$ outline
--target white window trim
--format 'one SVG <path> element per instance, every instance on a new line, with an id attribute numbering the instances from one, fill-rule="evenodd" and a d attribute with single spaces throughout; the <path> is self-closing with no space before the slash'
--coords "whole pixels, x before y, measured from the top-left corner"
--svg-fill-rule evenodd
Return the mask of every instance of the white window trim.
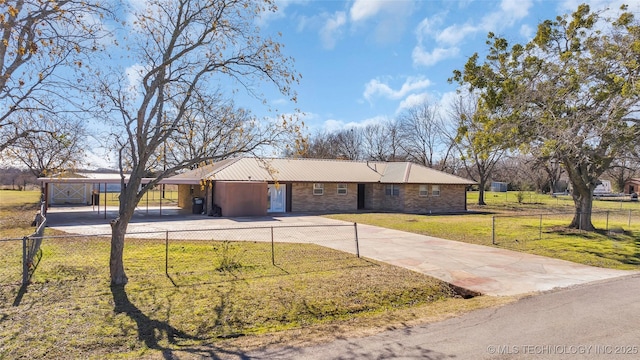
<path id="1" fill-rule="evenodd" d="M 420 197 L 427 197 L 429 193 L 428 185 L 426 185 L 422 184 L 424 185 L 419 185 L 419 189 L 418 193 Z"/>
<path id="2" fill-rule="evenodd" d="M 345 183 L 338 183 L 337 186 L 337 195 L 347 195 L 348 191 L 348 185 Z M 340 191 L 343 190 L 342 192 Z"/>
<path id="3" fill-rule="evenodd" d="M 313 186 L 313 191 L 312 191 L 314 196 L 320 196 L 324 194 L 324 184 L 322 183 L 314 183 Z"/>
<path id="4" fill-rule="evenodd" d="M 441 192 L 440 187 L 440 185 L 432 185 L 432 196 L 436 197 L 440 196 Z"/>

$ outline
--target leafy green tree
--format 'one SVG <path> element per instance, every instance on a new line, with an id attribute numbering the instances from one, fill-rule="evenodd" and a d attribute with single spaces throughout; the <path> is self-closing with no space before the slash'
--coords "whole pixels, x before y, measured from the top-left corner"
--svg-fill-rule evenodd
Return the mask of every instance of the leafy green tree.
<path id="1" fill-rule="evenodd" d="M 473 94 L 468 96 L 459 96 L 452 105 L 451 115 L 457 124 L 457 133 L 454 140 L 455 148 L 458 152 L 467 175 L 478 183 L 479 188 L 478 205 L 485 205 L 485 189 L 496 166 L 508 149 L 503 143 L 499 135 L 486 133 L 495 119 L 491 117 L 482 100 Z"/>
<path id="2" fill-rule="evenodd" d="M 529 151 L 536 156 L 557 161 L 563 166 L 571 182 L 575 211 L 570 227 L 590 230 L 594 229 L 591 219 L 593 192 L 599 181 L 599 177 L 611 166 L 612 162 L 637 142 L 639 132 L 637 115 L 640 91 L 640 28 L 634 16 L 623 6 L 615 18 L 606 17 L 603 12 L 594 12 L 586 5 L 580 5 L 574 13 L 540 23 L 535 38 L 525 46 L 517 44 L 510 47 L 507 41 L 490 33 L 487 42 L 489 49 L 484 62 L 480 63 L 478 53 L 470 57 L 462 71 L 455 71 L 452 79 L 480 94 L 482 102 L 495 120 L 481 124 L 488 136 L 501 138 L 500 142 L 513 148 Z"/>
<path id="3" fill-rule="evenodd" d="M 126 37 L 121 42 L 130 56 L 131 65 L 128 70 L 128 78 L 124 69 L 103 69 L 96 83 L 96 97 L 100 100 L 101 115 L 112 127 L 122 181 L 118 217 L 111 221 L 112 231 L 110 261 L 110 275 L 112 285 L 125 285 L 128 280 L 124 269 L 123 256 L 126 230 L 137 205 L 146 192 L 168 176 L 178 171 L 239 154 L 255 152 L 262 146 L 288 143 L 282 137 L 299 131 L 297 122 L 289 116 L 279 116 L 277 120 L 259 121 L 245 111 L 220 101 L 219 83 L 228 78 L 260 99 L 254 85 L 259 82 L 267 82 L 274 85 L 284 95 L 295 102 L 295 94 L 291 87 L 300 76 L 292 71 L 292 60 L 281 53 L 283 45 L 269 37 L 262 37 L 256 21 L 263 13 L 277 10 L 271 0 L 150 0 L 136 4 L 140 6 L 128 15 L 132 22 L 125 22 Z M 142 179 L 150 172 L 157 174 L 151 182 L 143 184 Z"/>

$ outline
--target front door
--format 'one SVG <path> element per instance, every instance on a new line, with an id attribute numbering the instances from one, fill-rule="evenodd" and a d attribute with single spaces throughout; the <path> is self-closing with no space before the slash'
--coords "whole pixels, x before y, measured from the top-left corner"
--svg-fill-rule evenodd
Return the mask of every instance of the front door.
<path id="1" fill-rule="evenodd" d="M 358 184 L 357 187 L 357 209 L 364 209 L 365 207 L 365 184 Z"/>
<path id="2" fill-rule="evenodd" d="M 286 198 L 286 184 L 280 184 L 277 186 L 273 184 L 268 184 L 267 205 L 267 212 L 285 212 Z"/>

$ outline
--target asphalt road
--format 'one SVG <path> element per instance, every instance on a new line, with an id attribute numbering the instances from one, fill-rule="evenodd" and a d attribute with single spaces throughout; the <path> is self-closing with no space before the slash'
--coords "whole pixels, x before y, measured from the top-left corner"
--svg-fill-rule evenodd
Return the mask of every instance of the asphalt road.
<path id="1" fill-rule="evenodd" d="M 244 359 L 613 359 L 640 359 L 640 275 L 635 275 L 597 282 L 531 296 L 502 307 L 485 309 L 441 322 L 403 329 L 384 332 L 371 337 L 339 340 L 319 346 L 300 348 L 286 347 L 242 354 Z"/>

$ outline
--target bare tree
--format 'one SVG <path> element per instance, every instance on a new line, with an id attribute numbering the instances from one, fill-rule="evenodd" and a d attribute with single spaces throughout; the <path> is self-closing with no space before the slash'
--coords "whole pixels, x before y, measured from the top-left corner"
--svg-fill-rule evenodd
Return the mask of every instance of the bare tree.
<path id="1" fill-rule="evenodd" d="M 364 157 L 369 160 L 378 161 L 403 161 L 407 158 L 402 145 L 403 140 L 399 121 L 395 120 L 388 120 L 386 121 L 367 125 L 363 130 L 363 140 L 362 144 L 364 148 Z"/>
<path id="2" fill-rule="evenodd" d="M 625 184 L 631 179 L 638 176 L 640 172 L 640 164 L 637 157 L 630 154 L 627 156 L 623 156 L 613 161 L 610 168 L 605 173 L 613 182 L 615 189 L 620 192 L 623 192 L 625 188 Z"/>
<path id="3" fill-rule="evenodd" d="M 451 155 L 454 145 L 453 137 L 449 138 L 446 133 L 446 129 L 438 107 L 428 102 L 425 102 L 408 109 L 400 115 L 398 120 L 400 129 L 401 146 L 406 154 L 408 160 L 433 168 L 441 164 L 446 164 L 447 160 Z"/>
<path id="4" fill-rule="evenodd" d="M 76 120 L 55 116 L 45 117 L 41 114 L 33 112 L 22 115 L 31 117 L 28 122 L 40 128 L 49 129 L 45 132 L 33 132 L 24 137 L 18 138 L 12 146 L 6 149 L 4 157 L 12 161 L 20 163 L 28 168 L 35 177 L 50 176 L 56 172 L 76 168 L 83 162 L 85 153 L 87 132 L 84 123 Z"/>
<path id="5" fill-rule="evenodd" d="M 456 146 L 463 164 L 468 176 L 479 184 L 479 190 L 478 205 L 486 205 L 484 198 L 485 188 L 497 163 L 506 152 L 506 147 L 485 134 L 482 124 L 486 118 L 486 113 L 479 98 L 470 93 L 468 96 L 459 96 L 453 105 L 452 116 L 458 120 L 458 132 Z"/>
<path id="6" fill-rule="evenodd" d="M 358 160 L 362 158 L 361 154 L 362 146 L 362 131 L 358 128 L 351 128 L 347 129 L 344 129 L 332 135 L 335 146 L 339 159 L 352 160 Z"/>
<path id="7" fill-rule="evenodd" d="M 320 131 L 308 137 L 303 150 L 299 156 L 306 158 L 331 159 L 335 159 L 339 157 L 334 140 L 334 135 L 325 131 Z M 296 154 L 288 154 L 292 156 Z"/>
<path id="8" fill-rule="evenodd" d="M 149 164 L 150 168 L 163 169 L 181 167 L 182 163 L 202 158 L 203 154 L 208 154 L 218 160 L 241 153 L 249 153 L 271 142 L 275 138 L 283 135 L 281 127 L 271 127 L 269 122 L 263 123 L 257 119 L 246 109 L 236 107 L 233 101 L 223 99 L 217 95 L 197 98 L 186 116 L 189 120 L 184 122 L 182 126 L 173 131 L 159 149 L 156 161 Z M 201 164 L 194 163 L 188 167 L 195 168 Z"/>
<path id="9" fill-rule="evenodd" d="M 261 125 L 260 139 L 245 135 L 250 123 L 230 128 L 222 125 L 229 117 L 229 111 L 240 119 L 251 119 L 229 105 L 225 111 L 215 112 L 219 126 L 205 131 L 203 127 L 209 116 L 207 104 L 219 94 L 211 84 L 218 83 L 226 77 L 232 79 L 253 95 L 260 97 L 254 86 L 256 82 L 266 81 L 276 86 L 280 92 L 295 102 L 295 94 L 290 87 L 300 76 L 292 71 L 292 60 L 281 53 L 282 45 L 270 38 L 262 38 L 256 20 L 263 12 L 276 11 L 271 1 L 263 0 L 150 0 L 141 5 L 145 8 L 133 12 L 130 16 L 136 20 L 124 30 L 129 34 L 124 45 L 131 50 L 139 82 L 133 88 L 125 75 L 120 72 L 99 78 L 98 89 L 101 100 L 102 116 L 114 123 L 114 141 L 117 145 L 122 183 L 118 218 L 111 221 L 112 229 L 110 264 L 111 284 L 122 285 L 128 282 L 123 263 L 124 237 L 136 206 L 144 194 L 162 179 L 180 170 L 208 161 L 213 161 L 238 154 L 254 152 L 264 145 L 276 146 L 287 142 L 281 137 L 299 131 L 297 120 L 284 116 Z M 157 170 L 164 149 L 172 151 L 172 163 L 163 169 Z M 227 141 L 215 141 L 217 130 L 237 139 L 238 143 L 232 145 Z M 142 178 L 153 169 L 158 176 L 147 184 L 142 184 Z M 202 138 L 191 137 L 187 129 L 194 129 Z M 226 106 L 217 102 L 213 106 Z"/>
<path id="10" fill-rule="evenodd" d="M 543 187 L 548 187 L 549 192 L 554 193 L 563 191 L 560 184 L 562 176 L 564 172 L 560 162 L 553 157 L 545 156 L 538 156 L 530 161 L 532 173 L 539 173 L 541 170 L 545 176 L 542 179 L 542 184 L 540 190 L 543 190 Z"/>
<path id="11" fill-rule="evenodd" d="M 0 42 L 0 153 L 21 139 L 35 133 L 48 133 L 55 136 L 48 127 L 40 127 L 41 122 L 31 122 L 35 119 L 28 114 L 34 110 L 46 117 L 53 116 L 63 111 L 72 111 L 74 106 L 69 100 L 69 91 L 89 62 L 88 58 L 94 51 L 100 48 L 99 41 L 105 35 L 100 19 L 109 12 L 96 2 L 80 0 L 16 0 L 1 3 L 0 27 L 2 30 Z M 62 100 L 64 107 L 59 107 L 60 103 L 55 100 Z"/>

